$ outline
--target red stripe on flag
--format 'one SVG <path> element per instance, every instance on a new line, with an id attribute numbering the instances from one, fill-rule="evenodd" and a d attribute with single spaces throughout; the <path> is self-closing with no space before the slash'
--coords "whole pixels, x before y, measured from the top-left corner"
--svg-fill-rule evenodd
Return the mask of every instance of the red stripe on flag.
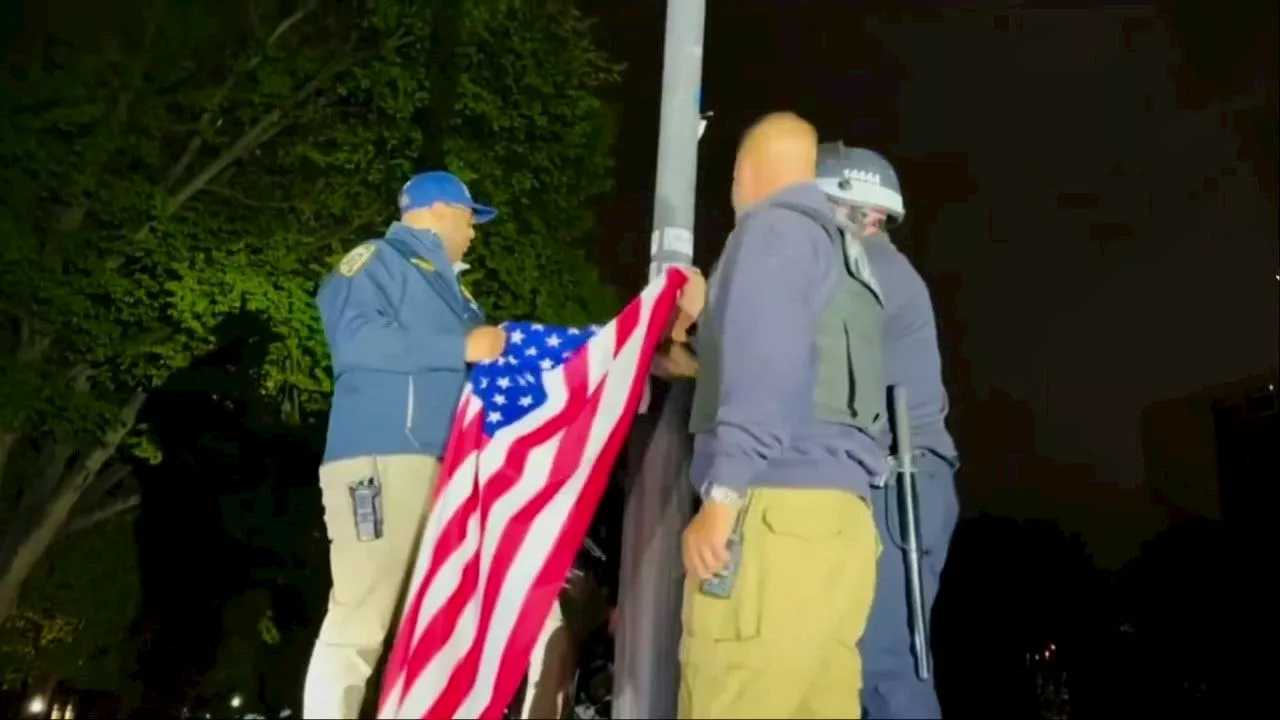
<path id="1" fill-rule="evenodd" d="M 483 718 L 500 718 L 510 703 L 525 675 L 535 642 L 578 552 L 609 480 L 613 463 L 627 436 L 643 393 L 644 382 L 633 382 L 618 424 L 612 429 L 591 468 L 580 500 L 570 512 L 558 542 L 537 578 L 534 587 L 543 588 L 546 596 L 534 595 L 529 598 L 527 621 L 517 626 L 505 648 L 493 698 L 482 714 Z M 665 330 L 665 317 L 658 322 L 651 322 L 643 329 L 645 336 L 640 354 L 641 359 L 635 370 L 635 379 L 642 380 L 648 377 L 653 351 Z M 592 417 L 605 391 L 603 382 L 593 397 Z M 655 303 L 652 319 L 657 320 L 662 313 L 656 311 L 664 305 L 661 296 Z M 632 333 L 640 319 L 637 307 Z M 674 305 L 674 292 L 669 301 Z M 581 423 L 586 429 L 590 423 Z"/>
<path id="2" fill-rule="evenodd" d="M 400 623 L 386 667 L 379 706 L 380 710 L 391 700 L 390 695 L 396 685 L 396 679 L 401 681 L 400 695 L 407 692 L 409 679 L 417 673 L 407 672 L 409 659 L 415 644 L 421 640 L 413 634 L 419 623 L 421 609 L 430 581 L 425 576 L 420 584 L 409 589 L 406 608 Z M 432 500 L 433 505 L 440 497 L 444 483 L 453 476 L 467 453 L 461 449 L 464 443 L 471 444 L 482 435 L 484 414 L 482 409 L 474 414 L 469 421 L 465 416 L 469 404 L 477 400 L 465 392 L 455 417 L 454 429 L 447 444 L 443 463 L 437 477 L 437 484 Z M 434 574 L 434 566 L 428 569 L 428 575 Z M 411 568 L 409 575 L 411 580 L 414 573 Z M 425 632 L 424 637 L 436 637 Z M 397 705 L 401 698 L 396 698 Z"/>
<path id="3" fill-rule="evenodd" d="M 485 578 L 485 585 L 480 605 L 480 622 L 477 631 L 478 642 L 472 644 L 459 663 L 436 703 L 429 711 L 430 717 L 454 717 L 458 709 L 472 692 L 481 656 L 487 647 L 494 607 L 508 571 L 527 536 L 531 525 L 560 490 L 568 476 L 558 475 L 555 462 L 543 488 L 536 494 L 501 527 L 499 540 Z M 524 476 L 530 453 L 560 436 L 559 451 L 566 447 L 570 435 L 581 424 L 576 422 L 586 398 L 588 365 L 583 352 L 564 365 L 568 392 L 565 408 L 551 420 L 514 444 L 506 462 L 486 485 L 480 508 L 482 537 L 488 534 L 493 505 L 507 494 Z M 479 564 L 484 551 L 483 543 L 470 562 Z M 427 654 L 433 649 L 422 648 Z"/>
<path id="4" fill-rule="evenodd" d="M 581 516 L 583 507 L 588 505 L 592 512 L 586 516 L 588 523 L 598 503 L 604 484 L 596 470 L 600 464 L 593 461 L 578 500 L 572 508 L 535 580 L 516 624 L 503 650 L 493 697 L 483 716 L 487 717 L 495 710 L 499 716 L 514 695 L 522 679 L 534 644 L 559 594 L 586 531 L 586 525 L 581 525 L 581 533 L 577 532 L 576 516 Z M 550 471 L 551 484 L 539 495 L 542 501 L 536 509 L 539 513 L 582 466 L 589 436 L 608 382 L 607 377 L 589 397 L 562 438 Z M 639 325 L 641 312 L 640 303 L 633 303 L 617 319 L 614 355 L 630 342 Z M 514 561 L 514 552 L 511 557 L 494 558 L 499 568 Z M 588 352 L 573 360 L 582 360 L 585 368 Z M 484 611 L 489 614 L 493 609 L 487 602 Z M 513 658 L 524 658 L 523 662 L 514 662 Z"/>
<path id="5" fill-rule="evenodd" d="M 568 572 L 607 483 L 610 470 L 639 405 L 654 348 L 665 329 L 676 295 L 686 279 L 681 272 L 667 274 L 647 315 L 641 299 L 629 304 L 613 323 L 613 347 L 602 353 L 607 333 L 595 336 L 555 373 L 563 373 L 566 391 L 563 407 L 512 442 L 500 468 L 491 469 L 478 463 L 491 444 L 483 434 L 484 412 L 474 395 L 464 393 L 449 443 L 435 500 L 466 487 L 468 496 L 434 536 L 423 577 L 415 578 L 388 665 L 380 717 L 451 717 L 465 704 L 482 701 L 481 718 L 499 718 L 523 678 L 533 645 Z M 429 664 L 439 656 L 464 613 L 479 602 L 477 634 L 456 664 L 446 669 L 450 676 L 437 693 L 428 692 L 414 705 L 428 700 L 429 708 L 403 706 Z M 470 521 L 478 516 L 480 530 L 476 549 L 467 557 L 457 585 L 421 631 L 417 633 L 423 605 L 446 562 L 466 543 Z M 515 488 L 539 480 L 525 477 L 531 452 L 559 439 L 541 488 L 501 526 L 491 528 L 493 506 Z M 540 562 L 526 596 L 521 598 L 507 638 L 490 637 L 501 591 L 518 562 Z M 586 477 L 554 538 L 530 537 L 530 530 L 585 463 Z M 596 453 L 585 452 L 604 397 L 621 380 L 627 392 L 619 416 Z M 616 367 L 618 356 L 639 329 L 642 333 L 638 357 L 626 367 Z M 604 363 L 600 385 L 587 396 L 591 356 Z M 496 674 L 487 688 L 479 686 L 481 663 L 493 663 L 498 651 Z M 485 539 L 499 533 L 493 558 L 483 563 Z M 482 581 L 485 592 L 475 597 Z"/>

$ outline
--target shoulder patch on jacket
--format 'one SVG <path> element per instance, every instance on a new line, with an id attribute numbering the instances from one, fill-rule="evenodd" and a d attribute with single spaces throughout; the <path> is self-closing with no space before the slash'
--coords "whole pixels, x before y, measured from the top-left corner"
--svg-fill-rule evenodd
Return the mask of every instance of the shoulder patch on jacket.
<path id="1" fill-rule="evenodd" d="M 430 273 L 434 273 L 436 270 L 435 266 L 428 260 L 418 257 L 411 258 L 411 263 L 423 270 Z"/>
<path id="2" fill-rule="evenodd" d="M 365 242 L 348 253 L 341 261 L 338 267 L 338 271 L 343 275 L 347 277 L 353 277 L 369 260 L 376 253 L 377 247 L 374 242 Z"/>

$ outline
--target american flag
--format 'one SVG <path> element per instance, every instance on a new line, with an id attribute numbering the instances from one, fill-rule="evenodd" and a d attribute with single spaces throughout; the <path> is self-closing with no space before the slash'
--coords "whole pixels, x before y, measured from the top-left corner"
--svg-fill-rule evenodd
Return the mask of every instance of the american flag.
<path id="1" fill-rule="evenodd" d="M 475 367 L 460 401 L 444 457 L 434 503 L 425 526 L 397 635 L 388 661 L 379 708 L 379 718 L 500 718 L 522 682 L 535 642 L 580 547 L 645 388 L 652 355 L 667 325 L 686 274 L 669 268 L 606 326 L 569 328 L 523 322 L 505 324 L 508 341 L 502 358 Z"/>

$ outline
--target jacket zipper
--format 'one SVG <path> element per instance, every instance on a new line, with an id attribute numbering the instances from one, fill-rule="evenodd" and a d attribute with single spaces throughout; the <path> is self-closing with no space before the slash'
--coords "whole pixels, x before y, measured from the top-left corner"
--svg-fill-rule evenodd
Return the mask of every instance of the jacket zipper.
<path id="1" fill-rule="evenodd" d="M 414 378 L 411 374 L 408 379 L 408 390 L 406 406 L 405 429 L 405 433 L 409 440 L 417 447 L 418 443 L 413 437 L 412 433 L 415 396 Z"/>

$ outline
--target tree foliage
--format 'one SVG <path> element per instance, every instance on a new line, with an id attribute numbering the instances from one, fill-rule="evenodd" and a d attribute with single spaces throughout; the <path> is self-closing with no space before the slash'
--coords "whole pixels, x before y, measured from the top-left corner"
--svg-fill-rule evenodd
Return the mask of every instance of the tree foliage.
<path id="1" fill-rule="evenodd" d="M 53 23 L 41 40 L 14 51 L 0 85 L 0 377 L 0 509 L 0 569 L 0 619 L 13 609 L 23 580 L 66 525 L 129 479 L 131 463 L 155 460 L 158 450 L 137 416 L 149 393 L 172 373 L 220 343 L 219 323 L 245 311 L 263 318 L 275 338 L 256 379 L 292 416 L 324 410 L 328 385 L 327 355 L 312 300 L 316 284 L 342 253 L 392 220 L 395 195 L 428 140 L 439 143 L 450 168 L 504 213 L 484 229 L 465 281 L 498 318 L 520 316 L 572 323 L 605 317 L 616 301 L 583 257 L 596 197 L 608 187 L 611 128 L 600 96 L 619 72 L 592 44 L 589 24 L 569 3 L 550 0 L 376 0 L 333 3 L 248 0 L 136 0 L 117 4 L 91 28 Z M 450 8 L 457 32 L 453 103 L 436 102 L 432 82 L 432 22 Z M 445 138 L 424 138 L 418 117 L 448 130 Z"/>

